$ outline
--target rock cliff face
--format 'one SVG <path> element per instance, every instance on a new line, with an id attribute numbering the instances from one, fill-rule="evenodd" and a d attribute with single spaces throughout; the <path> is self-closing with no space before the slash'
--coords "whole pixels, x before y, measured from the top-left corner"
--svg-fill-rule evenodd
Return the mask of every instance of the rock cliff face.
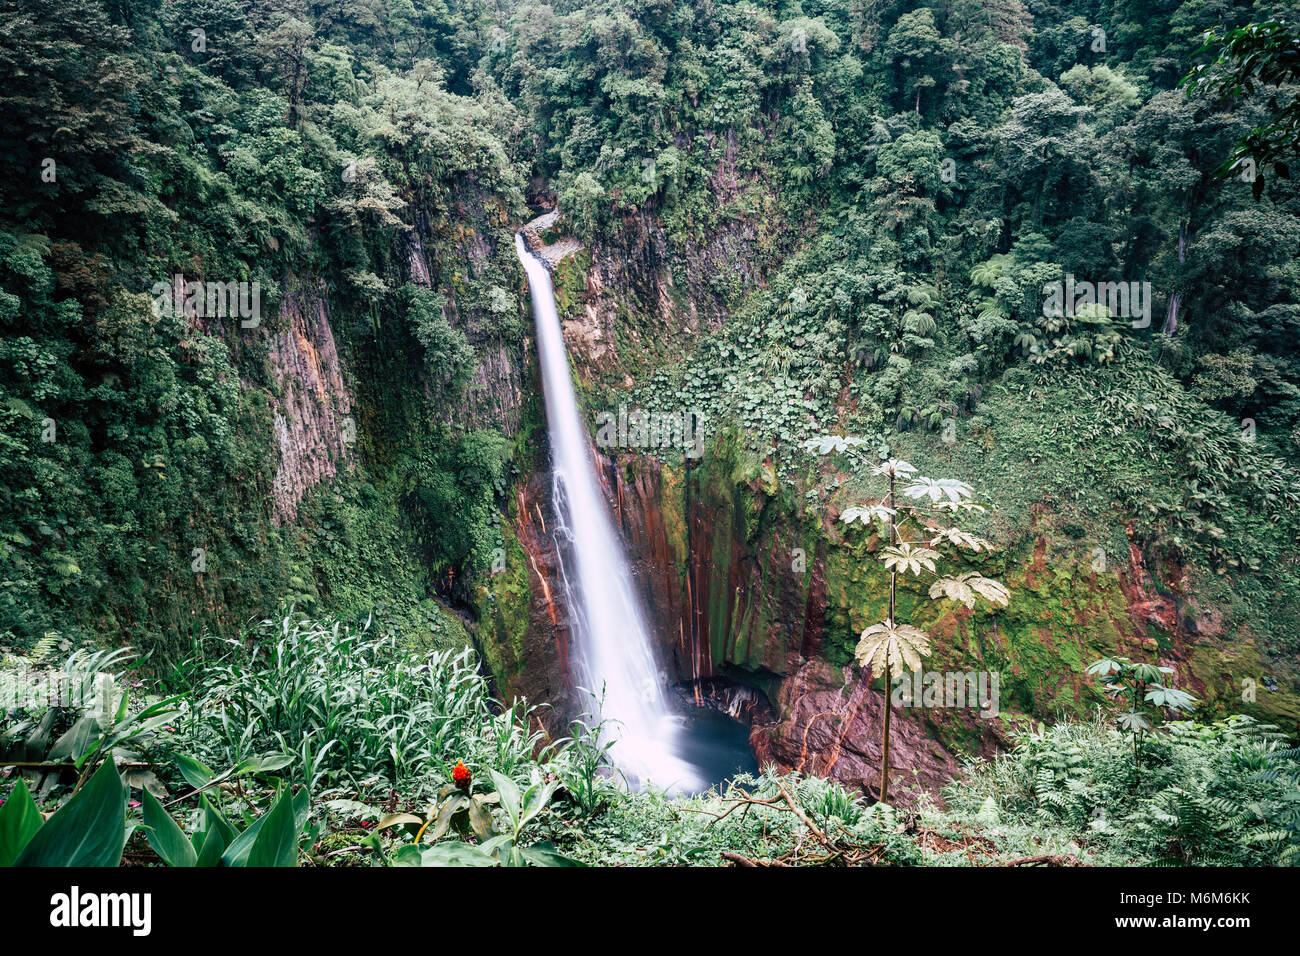
<path id="1" fill-rule="evenodd" d="M 498 337 L 476 342 L 474 315 L 461 307 L 457 294 L 459 275 L 454 272 L 439 286 L 445 300 L 443 311 L 450 325 L 466 333 L 477 346 L 478 361 L 456 407 L 448 411 L 447 420 L 458 425 L 495 426 L 508 435 L 514 435 L 522 427 L 525 402 L 524 379 L 527 372 L 520 358 L 524 351 L 518 343 L 508 343 Z M 507 231 L 491 228 L 486 220 L 488 214 L 482 207 L 475 207 L 474 228 L 465 228 L 455 236 L 442 239 L 451 246 L 445 256 L 448 261 L 467 264 L 470 275 L 481 276 L 493 258 L 503 251 L 498 247 L 511 237 Z M 407 277 L 412 284 L 433 289 L 435 272 L 418 227 L 410 233 L 407 242 Z M 514 294 L 501 287 L 496 308 L 517 308 Z M 475 203 L 483 203 L 483 196 L 474 196 Z M 425 382 L 427 392 L 432 383 Z"/>
<path id="2" fill-rule="evenodd" d="M 328 305 L 322 289 L 289 293 L 281 303 L 279 321 L 283 328 L 272 335 L 270 343 L 270 366 L 279 391 L 273 408 L 272 419 L 279 455 L 273 479 L 273 518 L 279 525 L 293 520 L 304 494 L 315 485 L 330 478 L 353 463 L 352 447 L 356 437 L 356 426 L 350 415 L 353 397 L 345 382 L 329 319 Z"/>
<path id="3" fill-rule="evenodd" d="M 794 242 L 797 230 L 783 231 L 783 223 L 769 223 L 765 232 L 748 219 L 730 220 L 701 241 L 671 243 L 661 224 L 648 211 L 624 220 L 618 243 L 587 250 L 563 235 L 563 220 L 549 222 L 537 235 L 548 245 L 559 311 L 575 372 L 584 384 L 630 386 L 638 374 L 686 355 L 700 336 L 720 327 L 745 296 L 761 286 Z M 784 246 L 770 239 L 781 235 Z"/>
<path id="4" fill-rule="evenodd" d="M 788 497 L 766 493 L 761 473 L 747 475 L 725 440 L 708 448 L 699 465 L 678 470 L 638 456 L 608 468 L 631 558 L 649 607 L 654 608 L 661 655 L 679 681 L 707 685 L 720 678 L 763 694 L 763 703 L 751 720 L 751 744 L 760 762 L 826 776 L 871 794 L 878 785 L 883 695 L 848 666 L 848 638 L 834 625 L 836 599 L 829 591 L 826 530 L 816 519 L 799 511 Z M 896 710 L 892 724 L 893 782 L 899 796 L 919 785 L 934 791 L 955 774 L 958 764 L 923 717 Z M 978 738 L 979 729 L 972 720 L 966 730 Z"/>

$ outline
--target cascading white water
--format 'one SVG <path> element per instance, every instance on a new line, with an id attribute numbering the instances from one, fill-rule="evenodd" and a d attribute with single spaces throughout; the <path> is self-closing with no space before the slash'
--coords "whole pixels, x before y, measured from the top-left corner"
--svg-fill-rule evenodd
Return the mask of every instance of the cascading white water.
<path id="1" fill-rule="evenodd" d="M 552 455 L 554 509 L 558 526 L 555 530 L 571 631 L 577 653 L 573 655 L 578 684 L 596 695 L 587 709 L 610 722 L 611 758 L 630 777 L 671 790 L 694 790 L 703 784 L 695 767 L 678 756 L 681 728 L 670 713 L 654 659 L 649 633 L 631 581 L 629 568 L 598 484 L 594 455 L 581 421 L 547 265 L 530 252 L 519 234 L 515 245 L 529 280 Z"/>

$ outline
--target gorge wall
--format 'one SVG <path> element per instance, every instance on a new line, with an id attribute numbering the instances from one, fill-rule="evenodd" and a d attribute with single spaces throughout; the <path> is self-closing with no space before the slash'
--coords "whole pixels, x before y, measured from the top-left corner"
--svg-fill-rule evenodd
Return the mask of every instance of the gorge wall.
<path id="1" fill-rule="evenodd" d="M 861 629 L 885 617 L 887 577 L 874 554 L 875 539 L 843 534 L 835 506 L 810 505 L 800 490 L 778 479 L 773 461 L 754 458 L 725 430 L 713 437 L 697 461 L 618 452 L 601 458 L 601 476 L 651 617 L 666 675 L 698 699 L 720 686 L 761 692 L 763 705 L 752 710 L 751 744 L 760 762 L 826 776 L 871 793 L 878 785 L 883 694 L 860 676 L 851 654 Z M 898 616 L 927 630 L 935 644 L 924 671 L 997 674 L 997 714 L 981 716 L 979 707 L 895 708 L 891 738 L 892 785 L 905 801 L 919 789 L 936 790 L 958 773 L 962 756 L 988 756 L 1008 742 L 1008 729 L 1018 721 L 1089 715 L 1105 700 L 1085 668 L 1098 657 L 1124 655 L 1175 667 L 1179 684 L 1204 700 L 1207 717 L 1242 710 L 1287 727 L 1300 720 L 1298 699 L 1278 683 L 1242 706 L 1242 681 L 1267 681 L 1272 668 L 1253 633 L 1224 633 L 1219 612 L 1195 599 L 1195 569 L 1150 563 L 1135 543 L 1124 561 L 1100 571 L 1080 560 L 1046 501 L 998 552 L 972 556 L 959 571 L 976 570 L 1004 581 L 1011 590 L 1011 605 L 994 613 L 927 599 L 918 585 L 901 583 Z M 478 590 L 484 651 L 504 690 L 553 704 L 560 725 L 577 700 L 568 677 L 568 640 L 556 578 L 545 454 L 536 455 L 536 471 L 517 486 L 507 529 L 507 568 Z M 592 255 L 568 248 L 556 267 L 557 292 L 585 273 L 584 294 L 570 302 L 566 332 L 580 380 L 595 382 L 622 368 L 608 342 L 628 339 L 613 326 L 609 302 L 619 301 Z M 676 318 L 671 298 L 659 297 L 658 319 L 693 330 L 689 317 Z M 659 296 L 661 278 L 638 286 Z"/>

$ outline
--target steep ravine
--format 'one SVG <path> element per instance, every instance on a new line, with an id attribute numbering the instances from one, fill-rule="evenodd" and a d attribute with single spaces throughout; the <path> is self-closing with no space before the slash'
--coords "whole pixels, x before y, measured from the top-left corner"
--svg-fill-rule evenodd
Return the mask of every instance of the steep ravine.
<path id="1" fill-rule="evenodd" d="M 882 611 L 886 579 L 865 543 L 845 540 L 833 523 L 803 509 L 788 490 L 764 487 L 763 475 L 723 441 L 710 445 L 701 461 L 689 470 L 637 455 L 603 460 L 604 475 L 670 677 L 683 684 L 716 685 L 715 679 L 760 691 L 775 717 L 752 726 L 751 743 L 759 760 L 817 773 L 872 792 L 877 784 L 882 694 L 862 681 L 850 660 L 856 634 Z M 1215 633 L 1188 627 L 1158 590 L 1136 551 L 1128 566 L 1100 575 L 1068 556 L 1053 560 L 1053 535 L 1046 527 L 987 561 L 1012 588 L 1012 604 L 996 615 L 964 609 L 936 611 L 916 593 L 904 593 L 899 601 L 936 639 L 926 671 L 998 672 L 1000 713 L 986 718 L 975 708 L 895 709 L 892 745 L 899 789 L 938 788 L 957 772 L 961 755 L 988 755 L 1004 742 L 1009 721 L 1088 714 L 1101 700 L 1085 666 L 1107 653 L 1152 659 L 1177 668 L 1179 684 L 1199 695 L 1212 713 L 1238 694 L 1242 678 L 1258 674 L 1263 665 L 1252 642 L 1225 642 Z M 560 707 L 573 696 L 566 675 L 563 608 L 556 603 L 543 475 L 537 475 L 519 495 L 513 526 L 528 572 L 527 614 L 495 623 L 515 627 L 496 656 L 512 690 Z M 1274 690 L 1245 709 L 1284 725 L 1296 721 L 1294 698 Z"/>
<path id="2" fill-rule="evenodd" d="M 725 430 L 713 439 L 698 461 L 664 462 L 632 452 L 602 457 L 602 478 L 651 619 L 663 666 L 691 700 L 753 698 L 751 744 L 760 761 L 823 775 L 873 793 L 878 783 L 883 695 L 860 678 L 851 656 L 859 631 L 883 616 L 887 581 L 868 541 L 844 538 L 832 509 L 810 509 L 799 490 L 780 484 L 768 463 L 750 460 Z M 932 634 L 936 645 L 925 671 L 997 673 L 999 713 L 981 716 L 978 708 L 896 708 L 892 725 L 893 785 L 904 798 L 921 788 L 935 791 L 958 773 L 962 756 L 988 755 L 1004 744 L 1010 721 L 1090 714 L 1102 700 L 1085 667 L 1099 657 L 1119 653 L 1175 667 L 1179 682 L 1205 701 L 1206 716 L 1243 710 L 1288 727 L 1298 723 L 1300 706 L 1283 686 L 1243 706 L 1238 700 L 1243 679 L 1259 680 L 1270 669 L 1250 633 L 1223 634 L 1215 609 L 1198 607 L 1188 568 L 1152 568 L 1136 546 L 1127 563 L 1100 573 L 1080 561 L 1045 505 L 1004 549 L 970 564 L 1004 580 L 1012 590 L 1011 606 L 996 613 L 937 606 L 912 587 L 900 595 L 900 611 Z M 518 485 L 508 513 L 506 569 L 479 590 L 481 642 L 504 691 L 549 704 L 552 730 L 562 729 L 577 699 L 568 674 L 568 636 L 556 577 L 544 449 L 537 451 L 534 473 Z M 566 321 L 566 337 L 581 377 L 608 378 L 606 342 L 615 337 L 589 310 Z M 560 244 L 549 217 L 529 238 L 535 249 L 549 245 L 561 293 L 565 270 L 586 271 L 586 300 L 618 301 L 576 243 Z M 670 304 L 660 318 L 671 322 Z"/>

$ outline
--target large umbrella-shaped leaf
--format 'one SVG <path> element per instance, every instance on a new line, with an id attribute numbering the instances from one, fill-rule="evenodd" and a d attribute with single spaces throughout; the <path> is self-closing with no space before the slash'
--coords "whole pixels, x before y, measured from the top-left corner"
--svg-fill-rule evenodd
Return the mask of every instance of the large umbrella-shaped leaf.
<path id="1" fill-rule="evenodd" d="M 941 578 L 929 587 L 929 594 L 932 599 L 943 597 L 959 602 L 970 608 L 974 607 L 977 596 L 986 599 L 992 605 L 1007 605 L 1009 601 L 1009 590 L 998 581 L 984 577 L 973 571 L 959 575 Z"/>
<path id="2" fill-rule="evenodd" d="M 905 477 L 917 471 L 917 469 L 909 463 L 905 461 L 897 459 L 889 459 L 873 469 L 873 474 L 882 476 L 897 477 Z"/>
<path id="3" fill-rule="evenodd" d="M 1145 700 L 1151 704 L 1176 710 L 1187 710 L 1199 700 L 1194 696 L 1177 688 L 1158 686 L 1148 688 L 1145 695 Z"/>
<path id="4" fill-rule="evenodd" d="M 878 504 L 848 508 L 840 515 L 840 520 L 847 524 L 857 521 L 865 525 L 877 521 L 887 520 L 896 514 L 896 510 Z"/>
<path id="5" fill-rule="evenodd" d="M 820 455 L 825 455 L 833 452 L 843 452 L 850 447 L 865 444 L 866 440 L 861 438 L 830 435 L 809 439 L 805 441 L 803 446 L 806 451 Z"/>
<path id="6" fill-rule="evenodd" d="M 993 545 L 985 539 L 957 528 L 949 528 L 937 532 L 929 543 L 932 547 L 946 543 L 959 547 L 968 548 L 976 552 L 993 549 Z"/>
<path id="7" fill-rule="evenodd" d="M 930 643 L 928 635 L 916 628 L 905 624 L 898 624 L 888 619 L 864 630 L 854 653 L 860 665 L 871 671 L 873 677 L 910 670 L 921 668 L 921 657 L 930 655 Z"/>
<path id="8" fill-rule="evenodd" d="M 907 543 L 902 543 L 896 546 L 887 547 L 880 552 L 880 559 L 889 570 L 903 573 L 910 572 L 918 576 L 923 571 L 936 572 L 935 560 L 940 556 L 938 552 L 928 548 L 915 546 Z"/>
<path id="9" fill-rule="evenodd" d="M 934 479 L 923 477 L 916 477 L 912 484 L 903 489 L 903 494 L 914 499 L 928 498 L 935 503 L 944 500 L 959 502 L 971 497 L 974 492 L 973 487 L 963 481 L 948 478 Z"/>

